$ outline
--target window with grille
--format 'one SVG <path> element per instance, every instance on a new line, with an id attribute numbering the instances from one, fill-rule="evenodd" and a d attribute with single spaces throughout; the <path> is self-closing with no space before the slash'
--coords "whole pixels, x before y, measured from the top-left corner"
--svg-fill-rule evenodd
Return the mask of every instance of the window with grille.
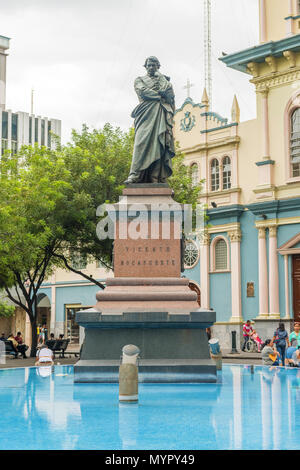
<path id="1" fill-rule="evenodd" d="M 298 108 L 291 114 L 291 124 L 290 147 L 291 169 L 291 177 L 300 177 L 300 108 Z"/>
<path id="2" fill-rule="evenodd" d="M 192 182 L 192 186 L 196 186 L 198 183 L 198 166 L 197 164 L 193 164 L 191 167 L 191 174 Z"/>
<path id="3" fill-rule="evenodd" d="M 231 161 L 229 157 L 227 155 L 223 160 L 222 165 L 223 175 L 223 189 L 230 189 L 231 187 Z"/>
<path id="4" fill-rule="evenodd" d="M 85 269 L 86 269 L 87 265 L 87 256 L 82 254 L 78 252 L 72 252 L 71 257 L 71 263 L 73 268 L 78 270 Z"/>
<path id="5" fill-rule="evenodd" d="M 215 270 L 226 270 L 228 269 L 227 250 L 227 245 L 224 239 L 220 239 L 216 242 L 215 247 Z"/>
<path id="6" fill-rule="evenodd" d="M 213 159 L 211 163 L 211 190 L 213 191 L 217 191 L 219 188 L 220 181 L 219 170 L 219 163 L 217 159 Z"/>

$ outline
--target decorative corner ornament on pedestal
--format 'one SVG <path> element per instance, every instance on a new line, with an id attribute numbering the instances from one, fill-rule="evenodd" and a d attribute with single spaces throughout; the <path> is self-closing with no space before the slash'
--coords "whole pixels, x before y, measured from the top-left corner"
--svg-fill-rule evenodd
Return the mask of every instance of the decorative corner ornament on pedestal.
<path id="1" fill-rule="evenodd" d="M 189 112 L 185 112 L 185 117 L 179 122 L 181 122 L 181 126 L 180 129 L 185 132 L 187 132 L 191 130 L 195 125 L 195 115 L 191 116 L 191 113 Z"/>

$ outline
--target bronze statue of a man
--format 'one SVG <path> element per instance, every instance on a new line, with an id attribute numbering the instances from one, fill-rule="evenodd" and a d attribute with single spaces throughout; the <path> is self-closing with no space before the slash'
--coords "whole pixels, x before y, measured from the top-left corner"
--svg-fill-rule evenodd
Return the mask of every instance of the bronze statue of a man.
<path id="1" fill-rule="evenodd" d="M 144 65 L 147 71 L 147 75 L 140 77 L 135 80 L 134 87 L 140 103 L 133 111 L 131 115 L 134 119 L 135 133 L 134 149 L 131 167 L 129 176 L 125 183 L 164 183 L 172 173 L 171 159 L 175 156 L 173 132 L 172 134 L 173 118 L 175 109 L 174 92 L 169 78 L 159 72 L 160 64 L 156 57 L 151 56 L 147 58 Z"/>

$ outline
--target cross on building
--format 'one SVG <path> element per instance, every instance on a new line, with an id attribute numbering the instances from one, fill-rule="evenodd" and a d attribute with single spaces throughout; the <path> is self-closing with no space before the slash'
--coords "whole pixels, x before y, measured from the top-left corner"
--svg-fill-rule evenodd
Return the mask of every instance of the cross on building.
<path id="1" fill-rule="evenodd" d="M 187 83 L 183 88 L 187 90 L 187 98 L 191 97 L 190 96 L 190 88 L 195 85 L 191 83 L 189 79 L 187 79 Z"/>

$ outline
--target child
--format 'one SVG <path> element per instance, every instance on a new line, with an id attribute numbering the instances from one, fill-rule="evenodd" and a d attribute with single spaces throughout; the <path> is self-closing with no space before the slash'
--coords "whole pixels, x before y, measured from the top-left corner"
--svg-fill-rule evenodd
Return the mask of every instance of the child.
<path id="1" fill-rule="evenodd" d="M 259 336 L 257 335 L 256 330 L 253 330 L 252 334 L 250 335 L 253 340 L 254 340 L 257 345 L 258 351 L 259 353 L 261 350 L 261 346 L 263 343 L 263 342 Z"/>

